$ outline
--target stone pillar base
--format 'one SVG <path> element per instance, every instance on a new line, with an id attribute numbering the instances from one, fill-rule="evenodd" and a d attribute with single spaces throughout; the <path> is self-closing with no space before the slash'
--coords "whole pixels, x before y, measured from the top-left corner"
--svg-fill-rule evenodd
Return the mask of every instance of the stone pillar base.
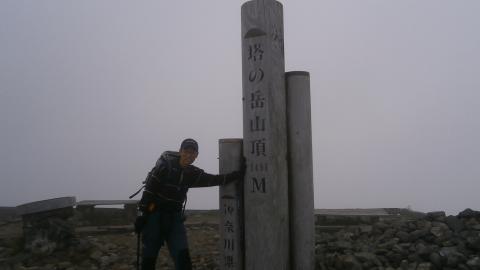
<path id="1" fill-rule="evenodd" d="M 51 211 L 25 215 L 23 217 L 23 231 L 25 243 L 25 249 L 35 254 L 47 255 L 58 249 L 64 249 L 69 247 L 75 237 L 74 230 L 74 226 L 69 218 L 73 216 L 73 208 L 69 207 L 69 208 L 56 209 Z"/>

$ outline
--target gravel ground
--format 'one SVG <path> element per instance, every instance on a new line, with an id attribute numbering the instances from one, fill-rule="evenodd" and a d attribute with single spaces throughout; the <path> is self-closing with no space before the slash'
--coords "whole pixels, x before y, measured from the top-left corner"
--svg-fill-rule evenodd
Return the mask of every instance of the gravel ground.
<path id="1" fill-rule="evenodd" d="M 42 256 L 26 253 L 22 248 L 22 223 L 19 221 L 0 224 L 0 269 L 5 270 L 15 269 L 22 270 L 87 270 L 112 269 L 117 270 L 135 269 L 137 239 L 130 226 L 126 226 L 109 231 L 83 229 L 79 228 L 78 238 L 72 246 L 66 250 L 57 250 L 47 256 Z M 218 269 L 218 242 L 219 238 L 218 229 L 218 214 L 207 212 L 201 212 L 196 214 L 191 214 L 186 222 L 187 232 L 194 269 Z M 162 248 L 157 263 L 157 269 L 174 269 L 167 248 Z"/>

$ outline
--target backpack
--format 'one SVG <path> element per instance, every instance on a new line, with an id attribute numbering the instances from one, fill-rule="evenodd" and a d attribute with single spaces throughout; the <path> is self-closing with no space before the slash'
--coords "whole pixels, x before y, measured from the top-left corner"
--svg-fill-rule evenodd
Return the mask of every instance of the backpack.
<path id="1" fill-rule="evenodd" d="M 157 178 L 163 170 L 168 170 L 168 175 L 170 176 L 173 164 L 174 161 L 180 157 L 179 152 L 173 151 L 164 151 L 158 159 L 155 165 L 147 175 L 145 179 L 142 183 L 142 185 L 139 190 L 138 190 L 128 198 L 131 199 L 137 195 L 141 191 L 145 188 L 147 182 L 152 178 Z"/>

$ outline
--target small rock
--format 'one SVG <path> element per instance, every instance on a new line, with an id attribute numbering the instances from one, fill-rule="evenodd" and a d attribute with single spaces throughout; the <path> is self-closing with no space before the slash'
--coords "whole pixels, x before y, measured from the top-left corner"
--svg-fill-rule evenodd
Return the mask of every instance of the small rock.
<path id="1" fill-rule="evenodd" d="M 443 211 L 434 211 L 436 212 L 431 212 L 427 213 L 426 218 L 430 220 L 443 220 L 446 216 L 445 212 Z"/>
<path id="2" fill-rule="evenodd" d="M 428 233 L 428 231 L 424 229 L 420 229 L 422 230 L 416 230 L 410 233 L 410 239 L 411 241 L 415 241 L 427 235 Z"/>
<path id="3" fill-rule="evenodd" d="M 408 242 L 410 239 L 410 234 L 406 232 L 402 231 L 400 231 L 396 234 L 396 238 L 397 237 L 399 238 L 401 242 Z"/>
<path id="4" fill-rule="evenodd" d="M 380 266 L 382 265 L 375 254 L 368 252 L 357 252 L 359 253 L 354 253 L 354 256 L 362 263 L 366 262 L 370 262 L 373 265 Z"/>
<path id="5" fill-rule="evenodd" d="M 28 249 L 34 254 L 41 255 L 49 255 L 53 253 L 53 252 L 56 248 L 56 243 L 51 241 L 47 241 L 49 240 L 45 238 L 37 238 L 31 242 L 31 244 Z"/>
<path id="6" fill-rule="evenodd" d="M 73 265 L 69 262 L 67 261 L 63 261 L 65 262 L 59 262 L 58 264 L 58 268 L 63 269 L 69 268 L 69 267 Z"/>
<path id="7" fill-rule="evenodd" d="M 393 237 L 396 233 L 396 231 L 397 230 L 393 229 L 389 228 L 391 229 L 387 229 L 382 236 L 385 239 L 389 239 Z"/>
<path id="8" fill-rule="evenodd" d="M 100 262 L 100 258 L 102 257 L 102 252 L 101 252 L 98 250 L 94 251 L 91 255 L 90 253 L 90 258 L 95 261 Z"/>
<path id="9" fill-rule="evenodd" d="M 480 211 L 475 211 L 469 208 L 467 208 L 458 214 L 458 218 L 476 218 L 480 217 Z"/>
<path id="10" fill-rule="evenodd" d="M 378 231 L 382 232 L 389 228 L 389 225 L 382 221 L 381 221 L 374 223 L 374 230 L 378 230 Z"/>
<path id="11" fill-rule="evenodd" d="M 459 264 L 455 270 L 470 270 L 472 269 L 465 264 L 460 264 L 460 266 Z"/>
<path id="12" fill-rule="evenodd" d="M 112 261 L 111 260 L 109 256 L 101 256 L 99 259 L 100 264 L 104 267 L 110 264 L 111 264 Z"/>
<path id="13" fill-rule="evenodd" d="M 341 250 L 348 250 L 352 249 L 352 243 L 348 241 L 347 241 L 339 240 L 341 241 L 337 241 L 333 243 L 333 246 Z"/>
<path id="14" fill-rule="evenodd" d="M 475 257 L 467 261 L 467 265 L 471 268 L 475 270 L 480 269 L 480 257 L 476 256 L 478 257 Z"/>
<path id="15" fill-rule="evenodd" d="M 403 256 L 408 256 L 408 253 L 410 253 L 401 246 L 397 244 L 392 247 L 392 251 L 394 251 L 394 252 L 399 254 Z"/>
<path id="16" fill-rule="evenodd" d="M 104 247 L 106 250 L 110 250 L 108 251 L 116 249 L 117 247 L 116 245 L 111 243 L 107 243 L 107 245 L 106 243 Z"/>
<path id="17" fill-rule="evenodd" d="M 407 224 L 409 231 L 413 231 L 417 229 L 418 229 L 415 223 L 416 222 L 408 222 L 408 226 Z"/>
<path id="18" fill-rule="evenodd" d="M 392 265 L 397 266 L 399 266 L 403 258 L 403 256 L 401 254 L 393 252 L 389 252 L 386 256 Z"/>
<path id="19" fill-rule="evenodd" d="M 399 242 L 399 239 L 397 238 L 393 238 L 384 243 L 378 245 L 378 248 L 383 249 L 390 249 Z"/>
<path id="20" fill-rule="evenodd" d="M 480 236 L 476 235 L 478 236 L 471 236 L 467 237 L 467 246 L 472 249 L 479 251 L 480 251 Z"/>
<path id="21" fill-rule="evenodd" d="M 438 268 L 442 268 L 443 262 L 442 257 L 436 252 L 432 252 L 429 257 L 430 262 Z"/>
<path id="22" fill-rule="evenodd" d="M 373 226 L 369 225 L 361 225 L 363 226 L 359 226 L 360 233 L 366 233 L 368 234 L 372 232 L 373 228 Z"/>
<path id="23" fill-rule="evenodd" d="M 423 258 L 428 258 L 428 257 L 432 251 L 432 249 L 428 246 L 423 245 L 425 244 L 419 243 L 416 247 L 416 254 Z"/>
<path id="24" fill-rule="evenodd" d="M 81 253 L 86 251 L 90 249 L 92 246 L 92 245 L 88 240 L 84 239 L 78 239 L 75 246 L 74 247 L 76 251 Z"/>
<path id="25" fill-rule="evenodd" d="M 409 254 L 408 257 L 407 256 L 409 262 L 413 262 L 418 263 L 423 261 L 418 254 Z"/>
<path id="26" fill-rule="evenodd" d="M 358 262 L 354 256 L 350 255 L 345 255 L 343 258 L 343 262 L 344 268 L 342 269 L 349 270 L 362 270 L 362 265 Z"/>
<path id="27" fill-rule="evenodd" d="M 458 233 L 458 232 L 462 231 L 465 227 L 465 226 L 462 221 L 455 216 L 451 216 L 446 217 L 445 222 L 451 230 Z"/>
<path id="28" fill-rule="evenodd" d="M 457 248 L 455 247 L 443 247 L 439 252 L 440 256 L 441 256 L 446 259 L 446 265 L 450 267 L 455 267 L 462 262 L 465 261 L 465 257 L 463 254 L 459 253 Z"/>
<path id="29" fill-rule="evenodd" d="M 433 270 L 434 268 L 432 264 L 428 262 L 424 262 L 419 264 L 418 265 L 416 269 L 417 270 Z"/>
<path id="30" fill-rule="evenodd" d="M 444 233 L 444 230 L 442 228 L 438 227 L 432 227 L 430 231 L 430 233 L 434 235 L 436 237 L 442 237 Z"/>

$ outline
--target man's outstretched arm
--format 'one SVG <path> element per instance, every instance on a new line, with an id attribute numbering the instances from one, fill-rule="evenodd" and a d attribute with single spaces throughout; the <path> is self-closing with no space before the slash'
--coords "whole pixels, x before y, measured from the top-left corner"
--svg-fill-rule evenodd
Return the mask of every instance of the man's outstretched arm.
<path id="1" fill-rule="evenodd" d="M 226 174 L 213 175 L 207 173 L 202 170 L 202 171 L 194 181 L 191 186 L 192 187 L 207 187 L 214 186 L 223 185 L 239 180 L 243 179 L 244 175 L 244 172 L 240 171 L 236 171 Z"/>
<path id="2" fill-rule="evenodd" d="M 245 173 L 245 163 L 246 162 L 242 161 L 241 169 L 227 174 L 220 174 L 216 175 L 210 174 L 205 172 L 201 169 L 194 167 L 187 172 L 188 177 L 190 181 L 189 186 L 192 187 L 207 187 L 214 186 L 223 185 L 239 180 L 243 180 Z"/>

